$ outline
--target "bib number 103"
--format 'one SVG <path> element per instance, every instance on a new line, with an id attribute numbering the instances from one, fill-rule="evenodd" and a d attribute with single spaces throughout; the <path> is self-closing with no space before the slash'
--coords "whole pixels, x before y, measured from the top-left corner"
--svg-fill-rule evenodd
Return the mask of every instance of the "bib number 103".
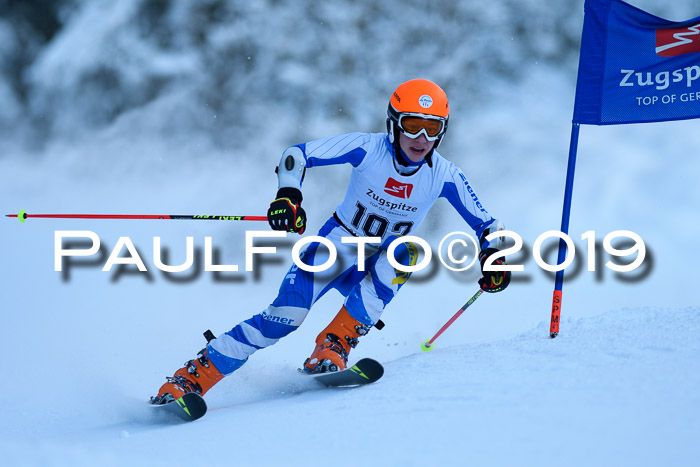
<path id="1" fill-rule="evenodd" d="M 557 272 L 566 268 L 574 261 L 576 250 L 574 242 L 568 235 L 561 232 L 552 230 L 542 233 L 535 241 L 533 247 L 533 257 L 538 266 L 547 271 Z M 604 265 L 615 272 L 630 272 L 635 270 L 643 263 L 646 253 L 646 247 L 642 238 L 634 232 L 625 230 L 617 230 L 605 235 L 603 242 L 603 248 L 609 255 L 617 257 L 624 257 L 636 254 L 634 260 L 628 264 L 622 265 L 607 261 Z M 484 264 L 484 271 L 523 271 L 525 266 L 516 264 L 494 265 L 493 261 L 498 258 L 517 253 L 523 247 L 523 241 L 521 236 L 515 232 L 503 230 L 489 234 L 486 239 L 490 241 L 504 237 L 514 240 L 513 246 L 504 249 L 489 257 Z M 563 262 L 554 265 L 546 263 L 543 259 L 541 252 L 543 243 L 550 238 L 557 238 L 566 244 L 566 255 Z M 581 235 L 581 239 L 587 241 L 587 259 L 588 271 L 595 271 L 596 263 L 596 250 L 595 231 L 588 231 Z M 613 246 L 613 241 L 620 238 L 630 240 L 634 243 L 628 248 L 620 249 Z"/>

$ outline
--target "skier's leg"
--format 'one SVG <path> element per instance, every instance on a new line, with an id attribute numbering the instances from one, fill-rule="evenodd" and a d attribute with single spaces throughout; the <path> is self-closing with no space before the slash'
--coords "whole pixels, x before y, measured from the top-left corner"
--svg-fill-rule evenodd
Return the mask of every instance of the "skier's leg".
<path id="1" fill-rule="evenodd" d="M 319 232 L 319 236 L 325 237 L 333 243 L 338 254 L 336 264 L 329 270 L 317 273 L 310 272 L 293 265 L 286 275 L 280 287 L 277 297 L 266 310 L 239 324 L 229 331 L 210 342 L 208 349 L 209 355 L 214 365 L 227 375 L 236 370 L 246 362 L 248 357 L 258 350 L 274 344 L 281 338 L 296 330 L 305 319 L 312 305 L 329 290 L 338 286 L 352 271 L 356 253 L 355 246 L 341 243 L 341 237 L 348 234 L 332 217 Z M 323 264 L 329 259 L 329 251 L 318 243 L 311 243 L 300 256 L 303 263 L 311 266 Z"/>
<path id="2" fill-rule="evenodd" d="M 162 404 L 173 401 L 186 393 L 193 392 L 200 394 L 204 394 L 219 381 L 225 376 L 210 362 L 208 355 L 208 347 L 200 351 L 195 359 L 187 361 L 182 368 L 178 369 L 172 377 L 167 377 L 166 382 L 160 388 L 157 396 L 151 398 L 151 403 L 156 404 Z"/>
<path id="3" fill-rule="evenodd" d="M 365 325 L 373 326 L 378 321 L 386 306 L 396 295 L 409 278 L 411 273 L 395 269 L 389 262 L 386 249 L 382 249 L 370 266 L 368 274 L 348 294 L 345 302 L 345 306 L 352 317 Z M 416 266 L 418 255 L 418 250 L 415 244 L 408 242 L 403 242 L 394 250 L 394 257 L 398 263 L 407 266 Z"/>
<path id="4" fill-rule="evenodd" d="M 234 328 L 214 339 L 199 353 L 197 358 L 189 361 L 181 368 L 161 387 L 154 403 L 164 403 L 187 392 L 196 392 L 203 394 L 226 375 L 230 374 L 242 366 L 251 354 L 258 350 L 269 346 L 298 328 L 305 318 L 312 304 L 336 283 L 342 281 L 351 268 L 342 268 L 338 274 L 318 274 L 300 269 L 294 264 L 287 273 L 275 300 L 266 310 L 238 324 Z M 335 220 L 331 218 L 318 234 L 330 239 L 336 246 L 340 257 L 346 257 L 351 250 L 349 245 L 340 243 L 341 230 Z M 311 243 L 301 256 L 306 265 L 324 264 L 328 257 L 328 250 L 319 247 L 319 243 Z"/>
<path id="5" fill-rule="evenodd" d="M 169 394 L 176 398 L 187 392 L 196 392 L 203 395 L 216 383 L 242 366 L 251 354 L 260 349 L 270 346 L 297 328 L 305 318 L 309 310 L 306 306 L 288 306 L 284 300 L 284 283 L 277 298 L 266 310 L 238 324 L 234 328 L 212 340 L 208 344 L 198 355 L 196 359 L 189 361 L 161 386 L 155 403 L 167 402 L 168 397 L 163 401 L 163 395 Z"/>
<path id="6" fill-rule="evenodd" d="M 344 369 L 347 363 L 349 351 L 357 345 L 359 338 L 367 333 L 371 327 L 360 323 L 349 314 L 345 306 L 342 306 L 340 310 L 329 324 L 317 337 L 315 341 L 316 345 L 310 357 L 305 360 L 303 368 L 307 373 L 322 373 L 330 371 L 336 371 Z"/>
<path id="7" fill-rule="evenodd" d="M 289 282 L 286 277 L 274 302 L 263 311 L 238 324 L 229 331 L 210 341 L 206 347 L 198 354 L 198 358 L 189 361 L 161 386 L 153 403 L 164 403 L 187 392 L 196 392 L 203 395 L 216 383 L 242 366 L 255 351 L 270 346 L 296 329 L 303 321 L 308 313 L 311 301 L 308 297 L 308 283 L 312 273 L 301 271 L 296 273 L 295 281 Z"/>
<path id="8" fill-rule="evenodd" d="M 356 346 L 360 337 L 366 334 L 378 320 L 384 309 L 410 276 L 410 272 L 406 272 L 395 269 L 388 261 L 386 249 L 382 249 L 367 261 L 368 273 L 350 289 L 344 305 L 328 326 L 318 335 L 313 353 L 304 363 L 304 369 L 311 373 L 342 370 L 346 366 L 350 350 Z M 417 259 L 417 247 L 409 242 L 404 242 L 396 248 L 394 255 L 399 264 L 414 266 Z"/>

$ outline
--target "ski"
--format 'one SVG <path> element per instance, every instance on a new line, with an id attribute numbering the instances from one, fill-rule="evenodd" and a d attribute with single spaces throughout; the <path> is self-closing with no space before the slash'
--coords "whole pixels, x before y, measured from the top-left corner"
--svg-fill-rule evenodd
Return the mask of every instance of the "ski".
<path id="1" fill-rule="evenodd" d="M 383 366 L 376 360 L 369 358 L 363 358 L 351 367 L 340 371 L 315 374 L 309 375 L 326 387 L 350 387 L 368 384 L 375 382 L 383 376 L 384 370 Z"/>
<path id="2" fill-rule="evenodd" d="M 161 405 L 156 404 L 152 404 L 153 407 L 158 408 L 159 411 L 165 412 L 174 415 L 182 420 L 187 422 L 196 420 L 204 416 L 207 411 L 207 406 L 205 401 L 199 394 L 193 393 L 187 393 L 175 400 Z"/>
<path id="3" fill-rule="evenodd" d="M 354 387 L 369 384 L 377 381 L 383 376 L 384 368 L 378 361 L 370 358 L 363 358 L 352 366 L 341 371 L 308 375 L 326 387 Z M 157 404 L 149 404 L 158 411 L 176 416 L 180 420 L 188 422 L 196 420 L 204 416 L 207 411 L 207 405 L 203 398 L 195 393 L 187 393 L 177 399 L 161 405 Z"/>

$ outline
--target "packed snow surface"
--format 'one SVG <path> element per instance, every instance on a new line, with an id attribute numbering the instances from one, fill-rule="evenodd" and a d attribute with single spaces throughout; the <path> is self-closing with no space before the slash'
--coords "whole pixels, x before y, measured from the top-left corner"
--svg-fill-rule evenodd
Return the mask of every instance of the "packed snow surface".
<path id="1" fill-rule="evenodd" d="M 169 421 L 139 399 L 138 389 L 146 385 L 134 379 L 142 365 L 135 361 L 108 370 L 117 382 L 106 384 L 80 370 L 80 362 L 65 365 L 63 381 L 83 380 L 81 391 L 58 384 L 47 377 L 42 385 L 45 395 L 28 403 L 9 399 L 4 411 L 3 455 L 10 465 L 168 465 L 188 459 L 198 465 L 321 465 L 331 457 L 336 465 L 545 465 L 692 465 L 698 454 L 700 362 L 700 308 L 668 309 L 647 307 L 614 311 L 599 316 L 565 321 L 566 333 L 554 340 L 547 340 L 545 324 L 512 338 L 483 343 L 442 346 L 385 362 L 385 377 L 373 385 L 352 389 L 322 389 L 296 372 L 293 364 L 251 364 L 224 381 L 208 394 L 210 411 L 203 419 L 186 425 Z M 113 385 L 131 388 L 120 394 Z M 105 385 L 98 395 L 95 388 Z"/>

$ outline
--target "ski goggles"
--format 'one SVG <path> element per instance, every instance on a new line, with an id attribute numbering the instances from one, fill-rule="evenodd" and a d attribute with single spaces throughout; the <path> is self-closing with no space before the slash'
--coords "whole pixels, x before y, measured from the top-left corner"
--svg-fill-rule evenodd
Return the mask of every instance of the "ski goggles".
<path id="1" fill-rule="evenodd" d="M 410 138 L 414 139 L 418 138 L 422 133 L 428 141 L 435 141 L 443 135 L 445 131 L 445 119 L 440 117 L 432 117 L 421 114 L 402 113 L 399 117 L 398 124 L 400 131 Z"/>

